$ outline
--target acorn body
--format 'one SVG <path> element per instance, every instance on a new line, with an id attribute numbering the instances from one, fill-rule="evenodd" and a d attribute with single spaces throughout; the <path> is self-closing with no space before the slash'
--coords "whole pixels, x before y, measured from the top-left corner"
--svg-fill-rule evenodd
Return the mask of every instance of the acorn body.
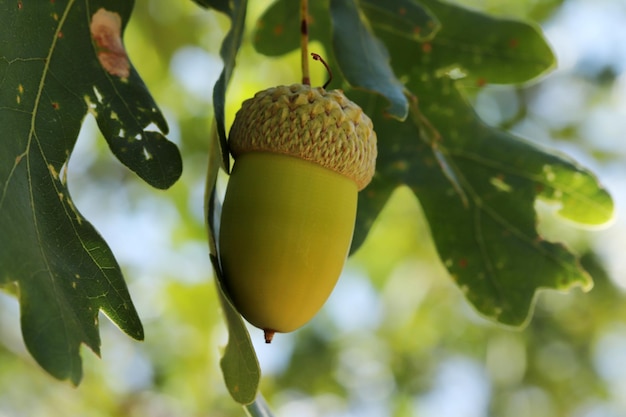
<path id="1" fill-rule="evenodd" d="M 231 128 L 229 144 L 235 159 L 222 210 L 219 247 L 221 264 L 227 289 L 236 308 L 252 324 L 264 330 L 268 343 L 275 332 L 290 332 L 308 322 L 322 306 L 334 288 L 347 258 L 355 224 L 358 191 L 369 182 L 373 174 L 376 154 L 375 137 L 369 118 L 340 92 L 293 84 L 265 90 L 243 104 Z"/>
<path id="2" fill-rule="evenodd" d="M 337 282 L 349 250 L 356 216 L 357 190 L 354 182 L 328 169 L 293 157 L 263 153 L 252 153 L 243 156 L 235 162 L 224 203 L 220 243 L 224 273 L 227 278 L 227 287 L 239 311 L 251 324 L 268 331 L 291 332 L 310 320 L 325 302 Z"/>

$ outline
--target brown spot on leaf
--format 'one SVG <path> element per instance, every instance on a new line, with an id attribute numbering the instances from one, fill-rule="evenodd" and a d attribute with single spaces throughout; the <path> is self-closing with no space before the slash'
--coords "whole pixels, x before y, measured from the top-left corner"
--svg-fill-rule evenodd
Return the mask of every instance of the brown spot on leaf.
<path id="1" fill-rule="evenodd" d="M 64 38 L 63 37 L 63 32 L 60 31 L 57 33 L 57 37 L 60 39 Z"/>
<path id="2" fill-rule="evenodd" d="M 274 27 L 273 31 L 274 35 L 279 36 L 283 33 L 283 27 L 282 25 L 278 25 Z"/>
<path id="3" fill-rule="evenodd" d="M 393 168 L 397 171 L 404 172 L 408 171 L 409 167 L 408 163 L 406 161 L 402 160 L 398 161 L 396 161 L 396 162 L 392 164 Z"/>
<path id="4" fill-rule="evenodd" d="M 486 85 L 487 83 L 486 79 L 482 77 L 480 77 L 476 80 L 476 84 L 478 87 L 482 87 Z"/>
<path id="5" fill-rule="evenodd" d="M 464 268 L 466 268 L 468 264 L 468 260 L 465 258 L 460 258 L 458 262 L 459 267 Z"/>
<path id="6" fill-rule="evenodd" d="M 432 44 L 428 42 L 422 44 L 422 51 L 425 53 L 430 53 L 432 50 Z"/>
<path id="7" fill-rule="evenodd" d="M 399 14 L 402 16 L 406 15 L 406 9 L 403 7 L 402 6 L 399 10 Z"/>
<path id="8" fill-rule="evenodd" d="M 18 1 L 17 4 L 18 9 L 21 10 L 23 6 L 22 1 Z"/>
<path id="9" fill-rule="evenodd" d="M 58 110 L 60 107 L 59 103 L 57 102 L 52 102 L 52 105 L 53 109 Z"/>
<path id="10" fill-rule="evenodd" d="M 92 17 L 90 28 L 91 34 L 97 49 L 97 54 L 99 61 L 105 70 L 110 74 L 123 78 L 127 78 L 130 73 L 130 63 L 122 42 L 121 33 L 122 20 L 118 13 L 108 11 L 101 7 Z"/>
<path id="11" fill-rule="evenodd" d="M 513 49 L 517 48 L 519 44 L 519 40 L 516 38 L 511 38 L 509 42 L 509 47 Z"/>

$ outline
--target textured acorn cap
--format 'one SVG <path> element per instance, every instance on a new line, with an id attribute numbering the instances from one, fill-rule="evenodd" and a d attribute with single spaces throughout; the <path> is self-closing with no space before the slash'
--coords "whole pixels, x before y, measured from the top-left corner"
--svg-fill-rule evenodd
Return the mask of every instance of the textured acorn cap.
<path id="1" fill-rule="evenodd" d="M 377 152 L 376 143 L 376 135 L 371 121 L 358 105 L 351 101 L 339 90 L 327 91 L 321 87 L 313 88 L 307 85 L 295 84 L 289 86 L 274 87 L 258 92 L 254 97 L 243 102 L 241 109 L 237 113 L 229 134 L 229 147 L 235 159 L 242 154 L 250 152 L 269 152 L 289 155 L 313 162 L 339 173 L 351 179 L 356 183 L 359 190 L 365 188 L 374 175 Z"/>

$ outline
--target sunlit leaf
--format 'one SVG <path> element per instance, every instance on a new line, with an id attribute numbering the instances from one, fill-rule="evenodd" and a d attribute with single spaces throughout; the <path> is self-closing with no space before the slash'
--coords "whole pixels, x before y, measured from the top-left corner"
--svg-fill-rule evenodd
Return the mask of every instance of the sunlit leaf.
<path id="1" fill-rule="evenodd" d="M 565 289 L 577 284 L 587 289 L 591 286 L 590 277 L 579 264 L 575 256 L 562 245 L 544 240 L 536 230 L 537 219 L 534 206 L 536 199 L 549 197 L 559 203 L 569 219 L 582 223 L 600 224 L 609 220 L 612 214 L 612 200 L 591 173 L 570 160 L 514 136 L 490 127 L 481 122 L 457 89 L 454 82 L 446 77 L 430 79 L 428 83 L 421 82 L 423 74 L 416 72 L 408 86 L 423 98 L 423 111 L 412 105 L 410 121 L 401 123 L 382 116 L 383 104 L 371 105 L 371 98 L 366 98 L 380 139 L 378 179 L 365 191 L 373 196 L 389 194 L 389 183 L 408 185 L 419 199 L 429 223 L 434 240 L 441 259 L 460 288 L 481 313 L 503 323 L 514 325 L 524 324 L 538 288 Z M 379 202 L 374 200 L 359 210 L 380 210 Z M 361 222 L 373 218 L 371 214 L 358 217 Z M 576 209 L 579 204 L 584 204 L 585 210 Z M 447 168 L 455 175 L 452 180 Z"/>
<path id="2" fill-rule="evenodd" d="M 466 296 L 481 313 L 503 323 L 517 325 L 525 323 L 538 289 L 545 288 L 565 289 L 577 285 L 589 290 L 592 281 L 573 254 L 561 244 L 544 240 L 536 230 L 535 201 L 539 199 L 550 201 L 561 216 L 582 224 L 598 225 L 610 220 L 613 210 L 613 201 L 591 173 L 568 158 L 507 133 L 488 126 L 481 122 L 464 97 L 462 86 L 447 75 L 452 68 L 461 69 L 465 77 L 479 86 L 485 81 L 514 82 L 529 80 L 552 67 L 554 59 L 547 44 L 532 26 L 523 23 L 492 18 L 454 6 L 429 0 L 424 2 L 440 21 L 443 27 L 429 43 L 414 42 L 390 32 L 378 32 L 388 47 L 395 70 L 405 78 L 407 90 L 414 96 L 408 120 L 402 124 L 383 115 L 384 105 L 374 96 L 355 92 L 351 93 L 373 119 L 379 139 L 379 153 L 376 178 L 361 196 L 353 252 L 382 208 L 382 202 L 396 186 L 406 184 L 411 188 L 421 203 L 442 261 Z"/>
<path id="3" fill-rule="evenodd" d="M 158 188 L 168 188 L 181 175 L 181 157 L 176 147 L 162 135 L 168 130 L 165 121 L 129 60 L 122 42 L 122 34 L 131 12 L 133 2 L 91 2 L 57 1 L 37 5 L 27 2 L 3 3 L 0 16 L 0 124 L 3 128 L 0 157 L 0 233 L 5 243 L 0 246 L 0 283 L 18 283 L 22 330 L 26 346 L 40 365 L 57 378 L 69 378 L 75 385 L 81 380 L 82 370 L 79 348 L 82 343 L 99 353 L 98 314 L 101 310 L 126 333 L 137 339 L 143 339 L 143 330 L 117 263 L 107 244 L 73 204 L 66 181 L 67 165 L 85 115 L 89 112 L 93 114 L 112 151 L 119 159 L 148 183 Z M 154 124 L 161 132 L 151 128 Z"/>

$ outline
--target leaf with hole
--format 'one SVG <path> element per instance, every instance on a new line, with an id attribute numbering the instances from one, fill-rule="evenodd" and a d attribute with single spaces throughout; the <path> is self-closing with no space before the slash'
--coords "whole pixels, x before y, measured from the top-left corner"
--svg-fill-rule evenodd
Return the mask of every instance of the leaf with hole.
<path id="1" fill-rule="evenodd" d="M 167 132 L 166 122 L 131 64 L 122 42 L 122 32 L 131 14 L 132 2 L 125 3 L 56 1 L 42 6 L 20 1 L 20 6 L 5 4 L 0 15 L 0 124 L 6 130 L 0 144 L 0 233 L 6 244 L 0 246 L 0 284 L 17 284 L 20 303 L 22 331 L 27 348 L 42 367 L 59 379 L 69 378 L 75 385 L 81 380 L 82 370 L 79 348 L 83 343 L 99 354 L 98 312 L 102 311 L 125 332 L 136 339 L 143 339 L 143 328 L 131 300 L 119 266 L 107 244 L 73 204 L 67 185 L 67 165 L 85 115 L 90 112 L 96 119 L 113 153 L 127 166 L 155 188 L 168 188 L 181 175 L 182 163 L 177 147 L 162 135 Z"/>

